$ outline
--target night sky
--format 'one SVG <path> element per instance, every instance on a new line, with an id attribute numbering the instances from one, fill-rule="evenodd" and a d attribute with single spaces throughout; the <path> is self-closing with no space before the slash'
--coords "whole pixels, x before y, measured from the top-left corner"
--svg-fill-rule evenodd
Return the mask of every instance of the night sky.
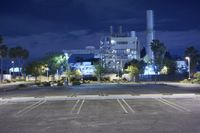
<path id="1" fill-rule="evenodd" d="M 117 26 L 122 25 L 124 31 L 128 31 L 135 30 L 141 42 L 141 45 L 145 45 L 146 15 L 146 10 L 150 9 L 154 10 L 155 16 L 155 23 L 156 39 L 163 41 L 173 55 L 177 54 L 182 55 L 186 47 L 193 45 L 200 50 L 200 15 L 199 0 L 0 0 L 0 34 L 4 36 L 6 44 L 10 47 L 20 45 L 30 50 L 31 58 L 34 58 L 42 56 L 46 53 L 60 51 L 63 49 L 81 49 L 88 45 L 93 45 L 98 47 L 100 38 L 108 34 L 110 25 Z"/>

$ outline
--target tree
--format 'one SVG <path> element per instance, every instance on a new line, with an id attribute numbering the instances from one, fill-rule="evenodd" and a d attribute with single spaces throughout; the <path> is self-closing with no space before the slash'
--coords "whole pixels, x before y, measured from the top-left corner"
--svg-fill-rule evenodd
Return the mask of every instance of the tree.
<path id="1" fill-rule="evenodd" d="M 3 37 L 4 36 L 0 35 L 0 44 L 4 43 L 3 42 Z"/>
<path id="2" fill-rule="evenodd" d="M 129 73 L 130 78 L 131 76 L 131 81 L 134 81 L 135 83 L 135 78 L 139 73 L 139 69 L 135 66 L 132 65 L 128 66 L 129 67 L 125 70 Z"/>
<path id="3" fill-rule="evenodd" d="M 7 58 L 8 51 L 8 47 L 5 45 L 0 45 L 0 52 L 1 66 L 1 81 L 2 83 L 3 75 L 3 60 L 6 56 Z"/>
<path id="4" fill-rule="evenodd" d="M 139 61 L 135 59 L 134 59 L 130 61 L 126 63 L 125 62 L 124 69 L 127 69 L 129 65 L 130 66 L 134 66 L 138 68 L 139 69 L 139 73 L 142 73 L 140 74 L 144 73 L 144 71 L 146 64 L 143 60 Z"/>
<path id="5" fill-rule="evenodd" d="M 154 58 L 154 60 L 153 61 L 156 67 L 155 70 L 156 73 L 160 71 L 163 67 L 163 63 L 165 55 L 167 50 L 164 44 L 159 41 L 160 40 L 153 40 L 151 44 L 151 48 L 153 52 Z"/>
<path id="6" fill-rule="evenodd" d="M 14 52 L 16 60 L 17 58 L 19 69 L 20 67 L 20 75 L 23 73 L 21 72 L 22 66 L 22 62 L 23 52 L 24 52 L 22 47 L 18 46 L 16 47 L 14 47 Z"/>
<path id="7" fill-rule="evenodd" d="M 41 62 L 37 61 L 39 62 L 33 62 L 27 65 L 26 69 L 26 73 L 31 75 L 34 76 L 35 76 L 35 80 L 37 80 L 37 77 L 43 75 L 45 73 L 45 69 L 44 68 L 45 64 Z"/>
<path id="8" fill-rule="evenodd" d="M 1 83 L 3 79 L 3 60 L 6 56 L 7 58 L 8 52 L 8 47 L 7 46 L 3 44 L 3 38 L 4 37 L 0 36 L 0 53 L 1 67 Z"/>
<path id="9" fill-rule="evenodd" d="M 176 65 L 176 61 L 174 60 L 169 52 L 166 52 L 163 63 L 163 65 L 167 67 L 167 74 L 174 74 L 176 71 L 177 66 Z"/>
<path id="10" fill-rule="evenodd" d="M 100 62 L 98 62 L 94 64 L 95 68 L 95 74 L 99 82 L 100 80 L 101 82 L 101 79 L 102 75 L 105 70 L 103 66 L 102 66 Z"/>
<path id="11" fill-rule="evenodd" d="M 67 68 L 66 57 L 63 55 L 59 53 L 51 53 L 49 54 L 43 59 L 41 61 L 47 64 L 50 71 L 50 74 L 55 74 L 57 71 L 58 70 L 62 67 L 61 66 L 65 67 L 66 70 Z"/>
<path id="12" fill-rule="evenodd" d="M 17 58 L 17 53 L 18 53 L 16 49 L 17 48 L 10 48 L 9 50 L 9 54 L 8 52 L 9 56 L 13 62 L 13 69 L 14 69 L 16 60 Z M 14 76 L 14 70 L 13 71 L 13 78 Z"/>
<path id="13" fill-rule="evenodd" d="M 16 47 L 10 48 L 9 52 L 9 56 L 13 61 L 17 61 L 18 63 L 18 65 L 20 69 L 20 77 L 22 75 L 22 71 L 24 63 L 24 60 L 28 58 L 29 54 L 28 50 L 26 49 L 21 48 L 23 47 L 17 46 Z"/>
<path id="14" fill-rule="evenodd" d="M 146 54 L 146 52 L 145 47 L 143 47 L 140 52 L 140 58 L 144 58 Z"/>
<path id="15" fill-rule="evenodd" d="M 72 82 L 79 82 L 81 80 L 82 76 L 80 70 L 71 70 L 73 71 L 69 71 L 65 72 L 65 73 L 67 77 L 68 84 Z"/>
<path id="16" fill-rule="evenodd" d="M 191 72 L 193 73 L 195 70 L 197 64 L 200 59 L 200 56 L 199 51 L 192 46 L 187 48 L 186 49 L 184 55 L 186 58 L 187 56 L 190 57 L 191 63 L 190 61 L 191 65 L 190 63 L 191 67 Z"/>
<path id="17" fill-rule="evenodd" d="M 22 62 L 21 65 L 22 70 L 24 70 L 24 60 L 26 60 L 29 56 L 29 51 L 27 49 L 23 49 L 21 55 Z"/>
<path id="18" fill-rule="evenodd" d="M 20 71 L 20 75 L 22 75 L 23 66 L 24 62 L 24 60 L 28 58 L 29 54 L 28 50 L 26 49 L 21 48 L 23 47 L 18 46 L 16 48 L 15 46 L 16 57 L 18 61 L 19 65 L 20 69 L 21 67 Z"/>

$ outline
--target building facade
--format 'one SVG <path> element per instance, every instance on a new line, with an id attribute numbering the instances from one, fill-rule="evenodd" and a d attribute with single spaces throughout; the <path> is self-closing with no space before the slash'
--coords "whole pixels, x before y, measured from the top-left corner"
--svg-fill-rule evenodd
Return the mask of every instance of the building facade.
<path id="1" fill-rule="evenodd" d="M 140 45 L 137 37 L 135 31 L 131 31 L 130 33 L 122 33 L 121 26 L 119 29 L 119 33 L 113 33 L 112 29 L 114 29 L 111 26 L 111 33 L 109 37 L 107 37 L 103 38 L 100 42 L 100 53 L 103 65 L 104 65 L 104 67 L 114 71 L 122 71 L 123 68 L 125 63 L 134 59 L 139 60 L 140 58 Z"/>
<path id="2" fill-rule="evenodd" d="M 68 50 L 63 50 L 64 54 L 68 56 L 67 61 L 68 61 L 69 69 L 72 70 L 78 70 L 80 71 L 82 76 L 84 77 L 93 76 L 95 75 L 95 71 L 94 62 L 96 62 L 101 59 L 100 58 L 99 50 L 97 48 L 96 50 L 94 46 L 88 46 L 84 49 L 80 49 Z"/>

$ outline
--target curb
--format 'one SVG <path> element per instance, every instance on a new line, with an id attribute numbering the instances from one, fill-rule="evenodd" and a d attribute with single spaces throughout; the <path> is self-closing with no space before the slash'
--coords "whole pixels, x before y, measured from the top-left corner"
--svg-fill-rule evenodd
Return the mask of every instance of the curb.
<path id="1" fill-rule="evenodd" d="M 125 95 L 110 95 L 106 96 L 92 95 L 80 95 L 75 97 L 65 96 L 53 96 L 35 97 L 18 97 L 4 98 L 0 98 L 0 102 L 27 102 L 44 100 L 49 101 L 57 101 L 74 100 L 84 99 L 87 100 L 107 100 L 124 99 L 148 99 L 165 98 L 184 98 L 200 98 L 200 95 L 195 94 L 191 93 L 192 94 L 174 94 L 170 95 L 156 94 L 143 94 L 135 96 L 129 94 Z"/>

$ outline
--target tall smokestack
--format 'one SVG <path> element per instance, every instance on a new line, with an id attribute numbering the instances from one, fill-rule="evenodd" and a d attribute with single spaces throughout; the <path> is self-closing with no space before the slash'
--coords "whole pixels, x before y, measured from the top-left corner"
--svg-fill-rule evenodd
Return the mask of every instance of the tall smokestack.
<path id="1" fill-rule="evenodd" d="M 110 26 L 110 35 L 112 36 L 114 31 L 113 26 Z"/>
<path id="2" fill-rule="evenodd" d="M 119 26 L 119 33 L 121 36 L 122 32 L 122 26 Z"/>
<path id="3" fill-rule="evenodd" d="M 151 43 L 154 39 L 154 14 L 153 10 L 147 10 L 146 14 L 147 20 L 147 54 L 149 57 L 150 58 L 153 60 L 154 59 L 152 50 L 151 49 Z"/>

